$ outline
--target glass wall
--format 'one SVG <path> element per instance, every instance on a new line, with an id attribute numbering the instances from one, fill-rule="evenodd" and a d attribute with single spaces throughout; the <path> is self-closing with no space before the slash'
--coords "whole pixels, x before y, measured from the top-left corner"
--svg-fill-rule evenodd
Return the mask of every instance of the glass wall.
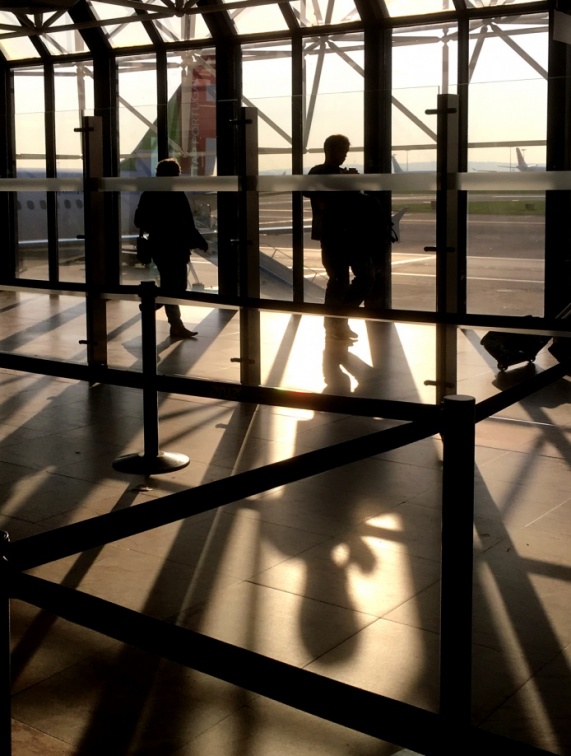
<path id="1" fill-rule="evenodd" d="M 83 171 L 81 133 L 76 130 L 82 125 L 82 117 L 93 113 L 93 72 L 92 65 L 87 63 L 63 64 L 54 67 L 56 169 L 58 178 L 82 178 Z M 84 198 L 82 190 L 74 192 L 57 192 L 58 259 L 60 280 L 79 282 L 85 279 L 84 266 L 85 246 L 82 237 L 84 233 Z"/>
<path id="2" fill-rule="evenodd" d="M 545 170 L 545 151 L 547 124 L 547 86 L 548 18 L 546 14 L 507 18 L 498 18 L 472 22 L 470 28 L 469 143 L 469 166 L 472 171 L 524 173 L 535 170 Z M 493 191 L 470 194 L 468 208 L 468 312 L 513 315 L 543 315 L 544 284 L 545 192 L 519 190 Z"/>
<path id="3" fill-rule="evenodd" d="M 155 59 L 154 55 L 130 56 L 118 59 L 119 150 L 120 154 L 119 172 L 122 177 L 153 176 L 158 159 L 157 108 L 157 79 Z M 139 192 L 122 192 L 120 208 L 121 224 L 121 283 L 129 283 L 147 277 L 147 272 L 142 270 L 136 259 L 135 252 L 135 240 L 139 232 L 134 223 L 134 215 L 140 196 Z"/>
<path id="4" fill-rule="evenodd" d="M 458 25 L 451 21 L 395 27 L 392 36 L 391 147 L 393 172 L 434 175 L 436 164 L 436 116 L 426 112 L 435 108 L 439 93 L 458 93 L 458 69 L 467 70 L 468 168 L 472 172 L 522 173 L 544 168 L 547 125 L 548 14 L 532 14 L 469 20 L 468 61 L 458 61 Z M 299 60 L 293 66 L 291 37 L 279 14 L 270 38 L 241 45 L 243 104 L 258 108 L 260 174 L 289 174 L 301 164 L 304 173 L 323 160 L 323 142 L 330 133 L 346 133 L 352 145 L 344 166 L 364 171 L 364 34 L 359 31 L 320 34 L 302 39 Z M 193 38 L 187 21 L 162 21 L 164 43 L 177 42 L 166 58 L 167 103 L 158 103 L 157 62 L 153 51 L 117 55 L 119 172 L 121 176 L 154 176 L 159 154 L 159 116 L 166 105 L 167 151 L 181 162 L 184 175 L 216 176 L 216 62 L 214 46 L 182 50 L 182 41 Z M 515 190 L 471 193 L 468 208 L 468 310 L 475 313 L 508 314 L 542 314 L 544 293 L 544 193 Z M 60 192 L 50 216 L 50 199 L 45 192 L 20 192 L 18 199 L 19 270 L 21 277 L 48 278 L 48 238 L 55 228 L 61 280 L 76 280 L 82 259 L 83 199 L 80 192 Z M 392 194 L 393 213 L 402 213 L 399 243 L 392 245 L 392 304 L 394 308 L 432 310 L 436 305 L 435 254 L 424 249 L 435 244 L 436 195 L 431 187 Z M 83 113 L 93 112 L 93 67 L 88 61 L 54 64 L 55 130 L 55 164 L 58 177 L 82 175 L 81 136 L 75 131 Z M 16 167 L 18 176 L 46 176 L 46 129 L 43 68 L 37 65 L 14 70 Z M 260 196 L 261 271 L 283 275 L 281 297 L 290 298 L 293 260 L 294 203 L 289 192 Z M 303 257 L 307 301 L 321 301 L 326 280 L 318 242 L 310 240 L 311 210 L 308 200 L 303 203 L 304 248 Z M 209 260 L 196 259 L 195 268 L 217 264 L 218 205 L 216 192 L 188 194 L 198 227 L 209 238 L 211 253 Z M 136 233 L 133 218 L 139 194 L 125 192 L 121 198 L 122 280 L 131 283 Z M 357 20 L 353 3 L 338 3 L 334 22 L 343 24 Z M 253 13 L 232 14 L 232 20 L 248 34 L 257 30 Z M 294 5 L 300 25 L 310 26 L 325 23 L 326 14 L 310 20 L 306 5 Z M 199 273 L 190 282 L 216 288 L 217 270 Z M 138 44 L 149 45 L 147 33 L 131 23 L 130 38 L 137 32 Z M 302 74 L 294 93 L 293 70 Z M 301 139 L 301 156 L 291 152 Z"/>
<path id="5" fill-rule="evenodd" d="M 167 59 L 168 119 L 169 155 L 180 162 L 183 175 L 198 176 L 213 176 L 217 173 L 216 152 L 216 58 L 214 48 L 205 48 L 170 54 Z M 218 245 L 217 232 L 217 196 L 215 192 L 188 192 L 187 196 L 192 210 L 197 228 L 208 241 L 209 247 L 208 253 L 204 254 L 198 250 L 194 250 L 189 268 L 189 289 L 215 291 L 218 287 L 217 258 Z"/>
<path id="6" fill-rule="evenodd" d="M 292 73 L 291 44 L 269 42 L 243 46 L 243 105 L 258 108 L 258 136 L 259 146 L 258 165 L 260 175 L 283 175 L 292 173 Z M 260 194 L 260 248 L 261 286 L 262 296 L 292 299 L 293 238 L 292 196 L 290 192 Z M 282 286 L 273 286 L 276 280 L 282 282 Z M 267 277 L 271 269 L 272 275 Z"/>
<path id="7" fill-rule="evenodd" d="M 324 160 L 323 143 L 330 134 L 340 133 L 346 135 L 351 145 L 344 167 L 351 167 L 363 173 L 364 119 L 364 39 L 361 33 L 319 37 L 305 40 L 303 51 L 303 64 L 305 73 L 304 114 L 304 173 Z M 327 280 L 322 263 L 319 242 L 310 238 L 311 212 L 309 202 L 306 198 L 304 209 L 304 258 L 305 278 L 311 285 L 310 301 L 322 301 L 320 294 L 324 291 Z"/>
<path id="8" fill-rule="evenodd" d="M 458 59 L 457 30 L 455 23 L 440 26 L 406 27 L 393 32 L 392 95 L 392 157 L 393 173 L 411 173 L 435 174 L 437 128 L 436 115 L 426 113 L 436 108 L 438 94 L 456 94 Z M 436 193 L 425 188 L 415 192 L 394 194 L 392 198 L 393 213 L 405 212 L 400 222 L 400 241 L 392 246 L 392 304 L 394 308 L 432 310 L 436 307 L 436 258 L 434 252 L 424 252 L 425 246 L 435 246 L 436 232 Z"/>
<path id="9" fill-rule="evenodd" d="M 18 178 L 46 177 L 46 153 L 44 75 L 43 66 L 16 70 L 14 76 L 15 132 L 16 174 Z M 47 247 L 48 231 L 47 198 L 46 192 L 30 191 L 17 192 L 17 274 L 23 278 L 48 280 L 48 258 Z"/>

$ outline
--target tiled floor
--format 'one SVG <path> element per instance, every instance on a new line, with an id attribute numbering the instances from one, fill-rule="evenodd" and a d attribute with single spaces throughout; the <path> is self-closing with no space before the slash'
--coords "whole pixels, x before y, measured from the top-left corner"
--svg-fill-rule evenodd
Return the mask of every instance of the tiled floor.
<path id="1" fill-rule="evenodd" d="M 34 569 L 35 574 L 316 672 L 435 711 L 438 705 L 439 582 L 441 441 L 434 437 L 216 510 Z M 477 426 L 474 609 L 473 723 L 559 754 L 571 754 L 571 550 L 571 383 L 565 379 Z M 141 393 L 133 390 L 20 373 L 0 368 L 0 525 L 13 540 L 152 499 L 160 508 L 166 495 L 389 426 L 394 422 L 175 395 L 159 397 L 161 449 L 188 454 L 191 464 L 182 470 L 148 478 L 117 473 L 111 465 L 118 456 L 143 450 Z M 253 756 L 394 754 L 399 749 L 146 654 L 14 600 L 12 610 L 13 656 L 13 751 L 16 756 L 39 754 Z M 267 313 L 262 316 L 262 381 L 264 385 L 434 403 L 434 334 L 429 326 L 353 324 L 361 336 L 354 348 L 325 347 L 320 319 Z M 85 362 L 84 312 L 81 298 L 3 292 L 0 296 L 0 351 Z M 186 323 L 198 325 L 197 341 L 170 343 L 163 311 L 158 314 L 158 370 L 167 373 L 237 382 L 239 323 L 235 313 L 197 306 L 185 308 Z M 554 361 L 546 351 L 534 367 L 516 369 L 498 378 L 493 361 L 482 353 L 476 333 L 459 333 L 459 392 L 482 399 Z M 141 365 L 140 319 L 136 302 L 108 304 L 111 339 L 110 366 L 135 369 Z"/>

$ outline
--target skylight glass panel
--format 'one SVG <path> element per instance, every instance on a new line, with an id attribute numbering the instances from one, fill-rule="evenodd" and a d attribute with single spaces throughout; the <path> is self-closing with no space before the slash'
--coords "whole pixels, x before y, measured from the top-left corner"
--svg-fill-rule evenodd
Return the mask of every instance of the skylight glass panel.
<path id="1" fill-rule="evenodd" d="M 447 11 L 454 11 L 455 7 L 452 0 L 384 0 L 390 17 L 414 16 Z M 468 0 L 469 5 L 471 0 Z"/>
<path id="2" fill-rule="evenodd" d="M 81 36 L 77 30 L 73 28 L 74 24 L 69 15 L 66 13 L 59 17 L 54 16 L 54 23 L 49 26 L 41 37 L 42 42 L 44 43 L 52 55 L 58 55 L 86 51 L 87 48 Z M 58 27 L 67 27 L 59 32 Z"/>
<path id="3" fill-rule="evenodd" d="M 157 19 L 154 23 L 155 27 L 165 43 L 198 39 L 207 39 L 212 36 L 201 14 L 187 14 L 182 17 L 173 16 Z"/>
<path id="4" fill-rule="evenodd" d="M 300 26 L 311 27 L 333 24 L 347 23 L 360 20 L 360 17 L 353 1 L 354 0 L 295 0 L 290 4 Z"/>
<path id="5" fill-rule="evenodd" d="M 285 19 L 277 4 L 273 4 L 239 8 L 229 11 L 230 17 L 233 21 L 239 34 L 261 33 L 266 32 L 286 30 L 287 26 Z"/>
<path id="6" fill-rule="evenodd" d="M 498 6 L 515 5 L 528 4 L 534 0 L 467 0 L 467 6 L 473 8 L 494 7 Z"/>
<path id="7" fill-rule="evenodd" d="M 114 48 L 139 46 L 149 44 L 150 40 L 141 21 L 142 17 L 136 14 L 133 9 L 111 3 L 97 2 L 97 0 L 91 0 L 90 4 L 97 18 L 102 21 L 106 22 L 102 29 L 103 33 L 107 36 L 109 42 Z M 139 8 L 143 4 L 136 3 Z"/>
<path id="8" fill-rule="evenodd" d="M 23 28 L 14 15 L 10 13 L 0 11 L 0 52 L 9 60 L 19 60 L 31 58 L 38 58 L 39 54 L 27 35 L 22 35 Z M 21 36 L 13 36 L 16 34 Z"/>

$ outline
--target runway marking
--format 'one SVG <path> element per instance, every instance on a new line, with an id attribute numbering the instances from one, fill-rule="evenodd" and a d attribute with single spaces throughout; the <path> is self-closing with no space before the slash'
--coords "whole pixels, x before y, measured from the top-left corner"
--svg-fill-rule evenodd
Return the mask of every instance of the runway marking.
<path id="1" fill-rule="evenodd" d="M 413 263 L 420 262 L 428 260 L 434 260 L 434 255 L 428 255 L 420 257 L 416 257 L 412 259 L 405 259 L 391 262 L 391 265 L 396 265 Z M 399 254 L 412 254 L 410 253 L 396 253 Z"/>
<path id="2" fill-rule="evenodd" d="M 534 284 L 543 285 L 544 281 L 538 281 L 522 279 L 511 279 L 493 278 L 474 276 L 468 276 L 468 283 L 475 281 L 479 281 L 500 282 L 507 283 Z M 423 277 L 436 278 L 435 274 L 425 273 L 395 273 L 394 276 L 409 277 Z"/>

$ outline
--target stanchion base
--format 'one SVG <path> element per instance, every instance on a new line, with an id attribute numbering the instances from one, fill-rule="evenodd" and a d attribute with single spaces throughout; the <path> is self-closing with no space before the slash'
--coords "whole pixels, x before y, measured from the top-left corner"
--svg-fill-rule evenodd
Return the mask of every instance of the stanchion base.
<path id="1" fill-rule="evenodd" d="M 177 453 L 159 452 L 157 456 L 153 458 L 146 457 L 143 453 L 136 453 L 122 456 L 116 459 L 112 465 L 114 469 L 120 472 L 139 474 L 162 474 L 178 470 L 185 467 L 190 463 L 190 459 L 185 455 Z"/>

